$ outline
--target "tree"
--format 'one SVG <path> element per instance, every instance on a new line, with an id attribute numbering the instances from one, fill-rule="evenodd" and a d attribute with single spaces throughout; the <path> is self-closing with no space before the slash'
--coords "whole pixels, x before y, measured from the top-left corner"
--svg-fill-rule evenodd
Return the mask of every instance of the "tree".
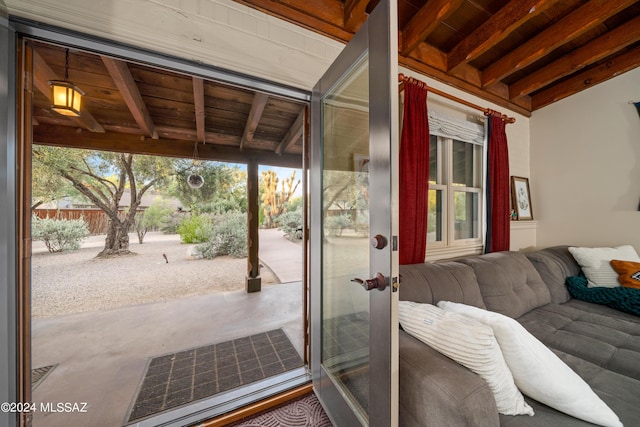
<path id="1" fill-rule="evenodd" d="M 33 162 L 51 173 L 55 172 L 68 181 L 76 190 L 104 212 L 109 220 L 104 249 L 96 256 L 122 255 L 130 253 L 128 232 L 134 220 L 143 195 L 150 189 L 166 180 L 172 172 L 172 160 L 159 157 L 66 148 L 41 146 L 34 150 Z M 123 195 L 127 189 L 130 193 L 131 202 L 125 211 L 121 214 L 120 203 Z"/>
<path id="2" fill-rule="evenodd" d="M 222 213 L 230 211 L 246 211 L 246 172 L 235 166 L 230 166 L 224 163 L 207 161 L 200 161 L 197 172 L 204 178 L 204 185 L 198 189 L 194 189 L 189 186 L 186 179 L 192 169 L 192 160 L 175 160 L 174 176 L 169 187 L 169 194 L 178 199 L 187 210 L 198 212 Z"/>
<path id="3" fill-rule="evenodd" d="M 70 182 L 61 176 L 55 169 L 44 167 L 41 162 L 37 161 L 39 157 L 39 146 L 34 146 L 34 150 L 33 154 L 34 158 L 32 172 L 31 192 L 32 196 L 31 201 L 31 210 L 35 209 L 43 204 L 54 201 L 58 201 L 68 196 L 79 197 L 79 193 L 74 189 Z"/>
<path id="4" fill-rule="evenodd" d="M 295 192 L 300 183 L 300 179 L 296 180 L 296 170 L 293 170 L 291 176 L 280 182 L 275 171 L 271 170 L 262 171 L 261 188 L 261 194 L 262 205 L 265 221 L 266 228 L 272 228 L 276 226 L 274 219 L 286 211 L 286 207 L 289 200 Z M 278 192 L 278 185 L 279 181 L 281 186 Z"/>
<path id="5" fill-rule="evenodd" d="M 144 238 L 147 232 L 152 229 L 158 229 L 165 225 L 169 220 L 170 216 L 174 209 L 170 207 L 166 201 L 161 198 L 157 198 L 150 206 L 141 213 L 136 216 L 134 223 L 135 228 L 138 238 L 139 243 L 143 245 Z"/>

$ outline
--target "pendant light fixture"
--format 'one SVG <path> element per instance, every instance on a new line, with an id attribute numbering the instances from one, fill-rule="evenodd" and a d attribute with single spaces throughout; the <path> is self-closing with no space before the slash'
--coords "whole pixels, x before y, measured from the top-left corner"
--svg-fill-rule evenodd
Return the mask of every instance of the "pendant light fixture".
<path id="1" fill-rule="evenodd" d="M 85 93 L 68 80 L 69 62 L 69 50 L 68 47 L 65 51 L 65 71 L 64 80 L 51 80 L 49 83 L 52 89 L 52 104 L 51 108 L 55 111 L 63 115 L 74 117 L 79 117 L 80 115 L 82 97 Z"/>
<path id="2" fill-rule="evenodd" d="M 187 182 L 189 186 L 193 189 L 197 189 L 201 188 L 204 184 L 204 178 L 199 174 L 200 170 L 199 163 L 197 141 L 194 146 L 193 163 L 190 175 L 187 178 Z"/>

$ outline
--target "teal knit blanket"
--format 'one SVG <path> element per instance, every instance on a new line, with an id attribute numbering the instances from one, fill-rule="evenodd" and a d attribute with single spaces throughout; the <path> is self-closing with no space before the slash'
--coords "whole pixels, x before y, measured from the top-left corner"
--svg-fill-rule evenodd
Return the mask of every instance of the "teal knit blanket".
<path id="1" fill-rule="evenodd" d="M 573 276 L 566 279 L 566 284 L 569 292 L 573 298 L 593 303 L 602 304 L 618 310 L 640 316 L 640 289 L 624 287 L 606 288 L 608 287 L 597 287 L 589 288 L 587 285 L 587 279 L 583 276 Z"/>

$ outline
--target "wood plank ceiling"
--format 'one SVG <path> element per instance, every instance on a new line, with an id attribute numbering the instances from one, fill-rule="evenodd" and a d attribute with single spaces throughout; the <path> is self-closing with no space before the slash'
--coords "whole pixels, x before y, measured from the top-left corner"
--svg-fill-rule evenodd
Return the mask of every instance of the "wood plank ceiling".
<path id="1" fill-rule="evenodd" d="M 401 65 L 528 116 L 533 111 L 625 72 L 640 66 L 640 5 L 637 0 L 398 0 L 399 61 Z M 367 17 L 367 13 L 377 4 L 377 0 L 234 0 L 239 3 L 252 7 L 343 42 L 348 42 Z"/>
<path id="2" fill-rule="evenodd" d="M 303 142 L 306 103 L 283 98 L 192 76 L 73 49 L 69 51 L 69 80 L 86 93 L 80 117 L 72 118 L 51 111 L 51 91 L 48 81 L 63 78 L 65 74 L 65 48 L 56 45 L 32 41 L 33 51 L 33 143 L 192 158 L 196 142 L 200 159 L 247 163 L 253 161 L 268 165 L 300 168 L 302 164 Z"/>

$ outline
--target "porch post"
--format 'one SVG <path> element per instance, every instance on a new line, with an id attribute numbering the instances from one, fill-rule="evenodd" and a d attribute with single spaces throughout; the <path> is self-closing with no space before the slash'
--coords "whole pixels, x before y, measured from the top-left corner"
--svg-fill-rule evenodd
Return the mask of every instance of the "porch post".
<path id="1" fill-rule="evenodd" d="M 259 193 L 258 189 L 259 185 L 258 168 L 258 162 L 252 159 L 248 164 L 247 169 L 247 196 L 248 200 L 247 211 L 248 252 L 247 263 L 247 274 L 245 282 L 246 293 L 257 292 L 261 291 L 261 282 L 258 253 L 259 251 L 259 238 L 258 234 L 259 224 Z"/>

